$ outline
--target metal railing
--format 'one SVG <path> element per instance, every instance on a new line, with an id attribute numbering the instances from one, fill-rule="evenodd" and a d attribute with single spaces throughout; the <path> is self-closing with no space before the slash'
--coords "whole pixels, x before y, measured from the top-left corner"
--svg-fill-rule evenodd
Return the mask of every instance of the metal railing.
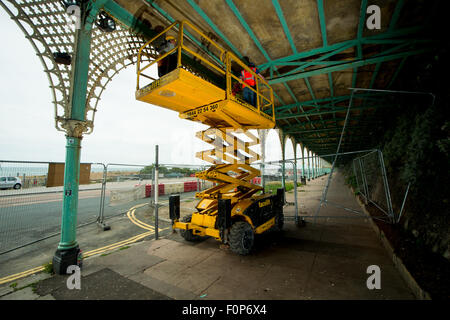
<path id="1" fill-rule="evenodd" d="M 186 21 L 176 21 L 151 39 L 140 48 L 137 61 L 137 83 L 136 90 L 139 90 L 147 86 L 152 84 L 156 79 L 143 72 L 147 70 L 153 65 L 173 54 L 177 54 L 177 68 L 187 68 L 182 58 L 184 53 L 202 62 L 212 71 L 218 73 L 225 83 L 225 99 L 245 102 L 233 93 L 233 87 L 237 83 L 241 86 L 245 85 L 243 80 L 234 74 L 233 70 L 237 67 L 250 73 L 255 78 L 255 90 L 246 84 L 246 86 L 257 95 L 256 106 L 251 107 L 260 114 L 271 117 L 275 122 L 274 99 L 273 90 L 266 80 L 256 73 L 231 52 L 227 51 L 190 23 Z M 162 54 L 156 54 L 150 58 L 154 58 L 143 67 L 144 57 L 148 58 L 145 49 L 154 46 L 154 42 L 161 37 L 165 37 L 168 35 L 174 35 L 177 40 L 177 44 L 170 50 Z M 192 46 L 191 48 L 186 45 L 187 39 L 199 50 L 203 51 L 207 54 L 198 54 Z M 141 77 L 152 80 L 149 84 L 141 87 Z M 268 109 L 272 115 L 263 112 Z"/>

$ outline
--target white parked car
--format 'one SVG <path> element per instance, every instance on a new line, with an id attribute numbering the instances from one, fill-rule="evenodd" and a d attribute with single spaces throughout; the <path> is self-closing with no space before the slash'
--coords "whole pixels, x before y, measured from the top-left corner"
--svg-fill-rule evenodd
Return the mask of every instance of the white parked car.
<path id="1" fill-rule="evenodd" d="M 0 177 L 0 189 L 6 189 L 10 188 L 19 189 L 22 187 L 22 183 L 20 178 L 16 177 Z"/>

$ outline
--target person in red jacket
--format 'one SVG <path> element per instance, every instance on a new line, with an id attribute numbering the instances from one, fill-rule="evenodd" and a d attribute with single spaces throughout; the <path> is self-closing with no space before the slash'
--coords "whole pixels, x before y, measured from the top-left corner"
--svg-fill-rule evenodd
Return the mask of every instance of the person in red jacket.
<path id="1" fill-rule="evenodd" d="M 256 93 L 249 88 L 250 87 L 256 90 L 256 80 L 252 73 L 248 72 L 245 68 L 241 72 L 241 79 L 244 83 L 242 85 L 242 92 L 244 100 L 253 106 L 256 106 Z M 254 63 L 251 62 L 248 57 L 244 57 L 243 59 L 253 72 L 257 74 L 262 78 L 263 78 L 259 71 L 255 66 Z"/>

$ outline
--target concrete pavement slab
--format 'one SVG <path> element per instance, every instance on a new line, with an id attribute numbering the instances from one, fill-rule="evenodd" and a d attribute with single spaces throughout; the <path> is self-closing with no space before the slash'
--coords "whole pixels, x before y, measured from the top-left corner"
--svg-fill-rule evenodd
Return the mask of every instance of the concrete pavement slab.
<path id="1" fill-rule="evenodd" d="M 0 296 L 0 300 L 35 300 L 39 298 L 39 295 L 33 292 L 33 288 L 31 287 L 26 287 L 26 288 L 19 290 L 13 292 L 8 294 L 1 297 Z"/>
<path id="2" fill-rule="evenodd" d="M 146 269 L 165 260 L 165 259 L 147 253 L 149 241 L 140 245 L 133 244 L 124 246 L 109 254 L 100 255 L 97 259 L 86 259 L 83 263 L 83 275 L 88 275 L 99 270 L 107 267 L 112 270 L 124 276 L 128 276 L 139 272 L 143 272 Z"/>
<path id="3" fill-rule="evenodd" d="M 207 258 L 213 252 L 209 250 L 203 250 L 195 245 L 194 246 L 195 242 L 187 246 L 185 243 L 173 241 L 169 244 L 159 248 L 155 248 L 148 251 L 150 254 L 169 260 L 173 262 L 181 262 L 188 267 L 192 266 Z M 213 241 L 210 239 L 206 241 Z"/>
<path id="4" fill-rule="evenodd" d="M 105 268 L 89 275 L 81 278 L 81 290 L 74 289 L 70 290 L 67 286 L 63 285 L 51 290 L 51 295 L 57 300 L 162 300 L 167 300 L 169 297 L 140 284 L 121 275 L 107 268 Z M 40 293 L 40 288 L 45 287 L 48 280 L 44 280 L 38 287 L 37 292 Z"/>
<path id="5" fill-rule="evenodd" d="M 172 299 L 181 300 L 194 300 L 198 298 L 198 295 L 188 290 L 185 290 L 179 287 L 175 286 L 144 273 L 138 273 L 129 277 L 129 279 L 139 283 L 153 290 L 158 292 L 162 292 L 168 297 Z"/>

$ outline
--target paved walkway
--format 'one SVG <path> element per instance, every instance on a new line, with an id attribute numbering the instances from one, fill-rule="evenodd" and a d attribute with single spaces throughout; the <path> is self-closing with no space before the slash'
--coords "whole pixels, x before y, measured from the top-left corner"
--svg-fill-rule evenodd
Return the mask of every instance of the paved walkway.
<path id="1" fill-rule="evenodd" d="M 2 299 L 198 299 L 388 299 L 415 299 L 393 265 L 366 218 L 359 218 L 340 209 L 329 206 L 321 210 L 320 215 L 333 218 L 319 218 L 316 224 L 308 221 L 305 227 L 299 228 L 287 221 L 283 234 L 272 234 L 258 237 L 255 252 L 249 256 L 239 256 L 219 247 L 219 243 L 211 239 L 197 243 L 187 243 L 177 234 L 171 234 L 160 240 L 143 241 L 104 256 L 97 256 L 86 259 L 82 270 L 81 290 L 67 290 L 65 282 L 67 277 L 53 276 L 42 280 L 33 286 L 5 295 Z M 301 214 L 313 215 L 327 177 L 322 177 L 310 182 L 298 192 Z M 330 188 L 329 199 L 356 209 L 360 209 L 349 189 L 343 183 L 343 178 L 338 174 Z M 365 284 L 369 275 L 366 271 L 369 265 L 378 265 L 381 269 L 381 290 L 369 290 Z M 293 215 L 293 205 L 285 208 L 286 216 Z M 293 193 L 287 193 L 288 202 L 293 200 Z"/>

